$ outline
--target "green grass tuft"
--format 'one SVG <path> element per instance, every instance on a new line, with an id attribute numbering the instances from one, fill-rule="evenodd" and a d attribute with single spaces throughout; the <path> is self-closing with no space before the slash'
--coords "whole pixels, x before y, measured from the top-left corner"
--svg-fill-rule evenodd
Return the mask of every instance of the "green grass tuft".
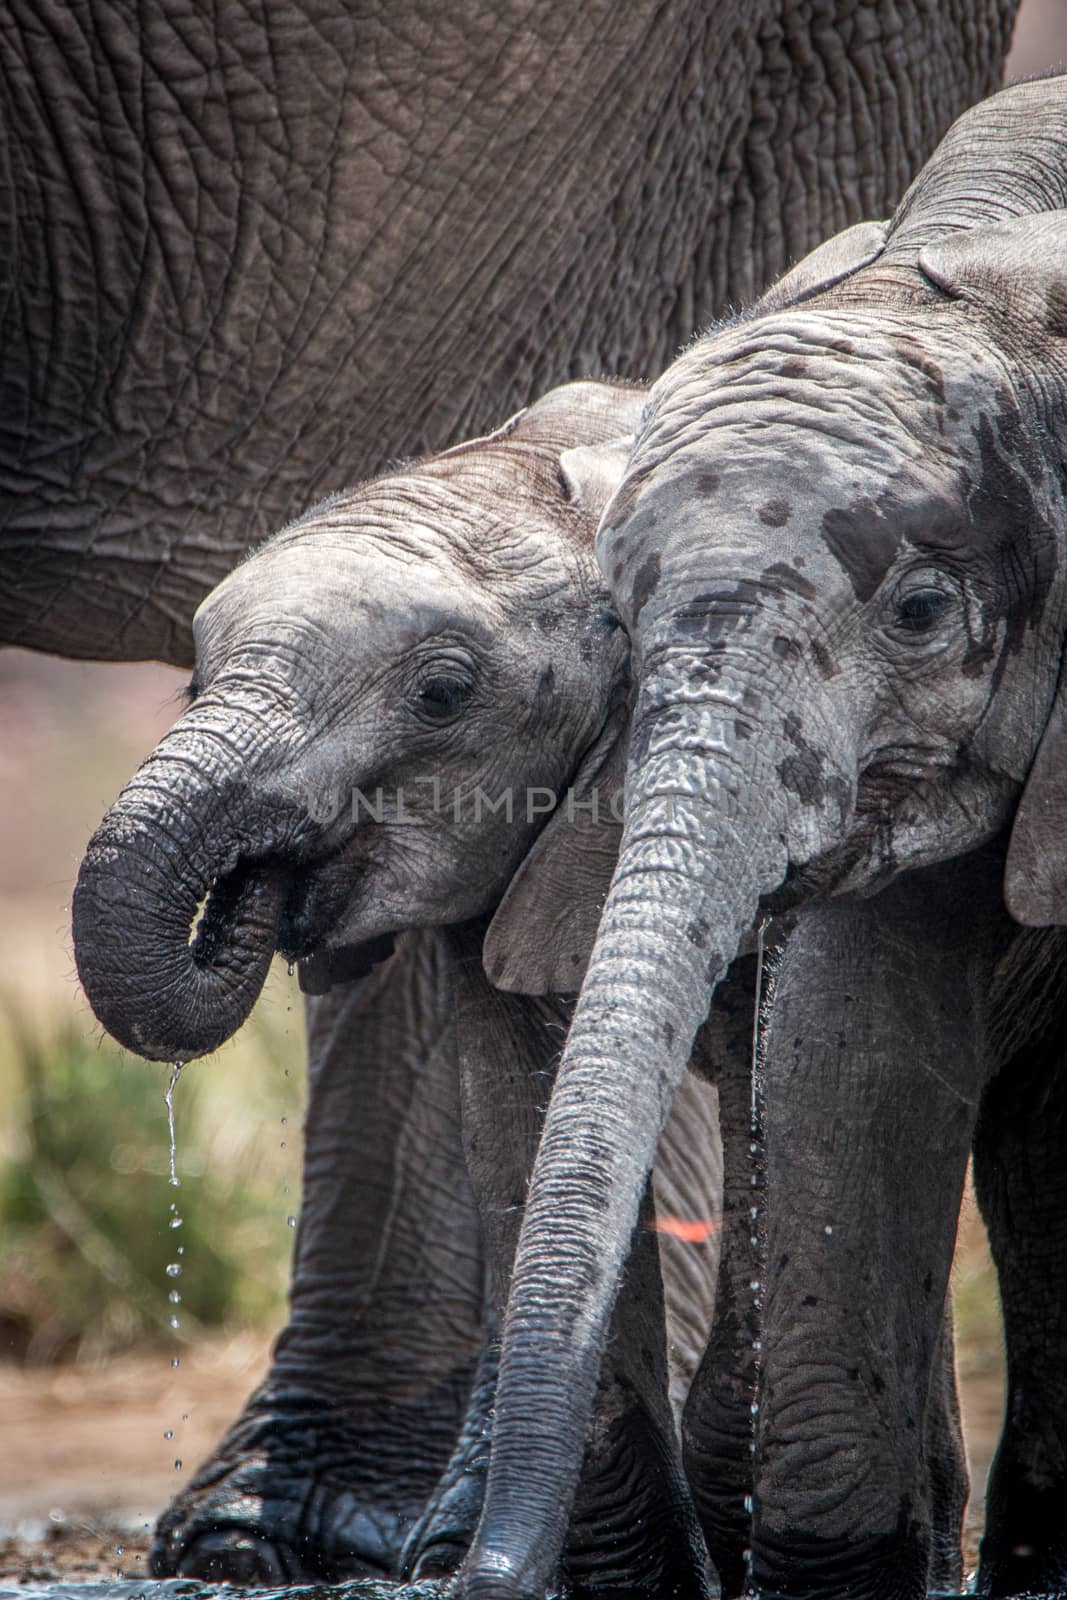
<path id="1" fill-rule="evenodd" d="M 268 1000 L 231 1046 L 184 1070 L 175 1095 L 178 1189 L 169 1184 L 169 1136 L 164 1094 L 171 1070 L 129 1055 L 84 1022 L 67 1022 L 53 1031 L 29 1023 L 9 1004 L 0 1008 L 0 1083 L 9 1114 L 0 1157 L 0 1357 L 38 1362 L 97 1355 L 151 1339 L 182 1343 L 210 1327 L 258 1327 L 280 1322 L 294 1234 L 286 1219 L 297 1212 L 303 1072 L 302 1009 L 280 973 Z M 180 1276 L 167 1276 L 167 1264 L 180 1265 Z"/>

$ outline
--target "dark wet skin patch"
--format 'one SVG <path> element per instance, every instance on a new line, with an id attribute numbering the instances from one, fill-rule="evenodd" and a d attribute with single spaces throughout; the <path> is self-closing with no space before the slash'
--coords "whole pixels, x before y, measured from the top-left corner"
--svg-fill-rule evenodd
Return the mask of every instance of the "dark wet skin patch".
<path id="1" fill-rule="evenodd" d="M 746 579 L 739 579 L 732 588 L 703 592 L 693 597 L 675 613 L 672 620 L 680 632 L 692 637 L 699 637 L 711 644 L 719 643 L 737 631 L 743 631 L 751 626 L 754 614 L 766 599 L 766 592 L 760 584 Z"/>
<path id="2" fill-rule="evenodd" d="M 848 507 L 831 508 L 823 515 L 821 527 L 826 544 L 849 578 L 857 598 L 864 604 L 874 595 L 893 561 L 899 541 L 887 537 L 887 531 L 881 520 L 876 502 L 868 497 L 862 497 Z"/>
<path id="3" fill-rule="evenodd" d="M 783 721 L 783 733 L 794 748 L 794 754 L 786 757 L 779 765 L 777 769 L 784 787 L 795 795 L 805 805 L 818 806 L 828 801 L 836 803 L 842 826 L 846 821 L 851 803 L 849 787 L 845 779 L 828 770 L 825 752 L 810 744 L 804 736 L 799 718 L 790 711 Z"/>
<path id="4" fill-rule="evenodd" d="M 944 406 L 946 397 L 944 375 L 940 367 L 930 358 L 918 352 L 914 344 L 906 343 L 898 347 L 895 353 L 902 366 L 911 368 L 921 373 L 927 381 L 930 397 L 937 406 Z"/>
<path id="5" fill-rule="evenodd" d="M 981 468 L 978 481 L 966 487 L 966 505 L 976 547 L 1000 555 L 1002 594 L 1000 610 L 1009 622 L 1003 657 L 1019 652 L 1028 628 L 1039 624 L 1058 569 L 1055 531 L 1039 508 L 1032 481 L 1040 476 L 1041 459 L 1034 441 L 1027 432 L 1010 396 L 997 392 L 998 409 L 993 417 L 983 413 L 973 429 Z M 983 656 L 989 655 L 984 642 L 973 648 L 963 666 L 981 670 Z"/>
<path id="6" fill-rule="evenodd" d="M 706 945 L 710 929 L 708 923 L 703 918 L 697 918 L 690 922 L 685 930 L 687 940 L 696 947 L 703 949 Z"/>
<path id="7" fill-rule="evenodd" d="M 839 669 L 833 657 L 819 639 L 813 639 L 810 644 L 811 653 L 817 669 L 824 681 L 828 681 L 837 675 Z"/>
<path id="8" fill-rule="evenodd" d="M 646 603 L 656 593 L 661 573 L 661 563 L 658 555 L 653 554 L 646 558 L 635 578 L 632 593 L 632 620 L 636 622 Z"/>
<path id="9" fill-rule="evenodd" d="M 822 532 L 828 548 L 849 577 L 856 597 L 864 604 L 873 597 L 904 543 L 925 547 L 959 549 L 967 540 L 961 502 L 951 495 L 902 495 L 889 487 L 876 497 L 860 496 L 849 506 L 829 509 L 822 518 Z"/>
<path id="10" fill-rule="evenodd" d="M 804 737 L 799 719 L 792 711 L 784 719 L 783 732 L 794 748 L 794 754 L 786 757 L 779 765 L 778 770 L 782 783 L 806 805 L 818 804 L 826 794 L 825 754 L 807 742 Z"/>
<path id="11" fill-rule="evenodd" d="M 761 577 L 769 586 L 790 591 L 805 599 L 815 599 L 817 592 L 815 586 L 787 562 L 775 562 L 763 570 Z M 803 558 L 797 558 L 797 566 L 803 565 Z"/>
<path id="12" fill-rule="evenodd" d="M 768 526 L 776 528 L 783 526 L 790 518 L 792 511 L 790 504 L 782 498 L 772 498 L 759 508 L 758 515 L 761 522 Z"/>

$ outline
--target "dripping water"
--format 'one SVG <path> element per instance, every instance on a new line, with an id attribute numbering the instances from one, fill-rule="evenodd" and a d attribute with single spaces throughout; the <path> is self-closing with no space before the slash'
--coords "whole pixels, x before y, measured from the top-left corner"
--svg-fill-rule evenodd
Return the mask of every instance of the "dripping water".
<path id="1" fill-rule="evenodd" d="M 169 1185 L 176 1189 L 182 1184 L 177 1172 L 174 1095 L 185 1063 L 175 1062 L 172 1067 L 170 1080 L 164 1092 L 164 1100 L 167 1108 L 169 1137 Z M 182 1298 L 176 1282 L 182 1272 L 182 1261 L 174 1260 L 166 1265 L 165 1272 L 171 1285 L 168 1291 L 168 1303 L 171 1308 L 168 1321 L 171 1330 L 177 1333 L 181 1326 L 178 1311 Z M 184 1225 L 176 1200 L 170 1203 L 169 1230 L 178 1230 Z M 180 1366 L 180 1356 L 171 1356 L 171 1368 L 177 1370 Z M 180 1258 L 184 1255 L 184 1245 L 177 1245 L 175 1255 Z M 173 1440 L 173 1430 L 169 1429 L 164 1432 L 164 1440 Z M 177 1457 L 174 1461 L 174 1471 L 181 1471 L 182 1463 Z"/>
<path id="2" fill-rule="evenodd" d="M 168 1114 L 170 1170 L 169 1181 L 172 1188 L 180 1187 L 180 1182 L 176 1169 L 176 1144 L 174 1106 L 174 1095 L 184 1064 L 176 1061 L 173 1065 L 170 1079 L 164 1094 L 164 1099 Z"/>
<path id="3" fill-rule="evenodd" d="M 749 1143 L 750 1181 L 749 1236 L 753 1269 L 749 1286 L 752 1296 L 752 1381 L 749 1488 L 744 1500 L 744 1511 L 748 1521 L 748 1542 L 743 1554 L 745 1569 L 744 1595 L 753 1596 L 757 1593 L 753 1577 L 752 1553 L 759 1416 L 759 1387 L 762 1344 L 761 1331 L 762 1322 L 760 1201 L 765 1122 L 764 1115 L 764 1081 L 762 1045 L 765 1003 L 769 1004 L 770 987 L 765 948 L 765 934 L 769 919 L 763 918 L 757 929 L 757 967 L 751 1047 L 751 1085 Z"/>

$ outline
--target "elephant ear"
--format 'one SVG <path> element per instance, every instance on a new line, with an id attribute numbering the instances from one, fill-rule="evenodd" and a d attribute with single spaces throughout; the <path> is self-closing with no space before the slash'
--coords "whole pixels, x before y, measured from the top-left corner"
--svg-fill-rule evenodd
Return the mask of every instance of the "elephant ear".
<path id="1" fill-rule="evenodd" d="M 855 225 L 830 238 L 807 255 L 771 286 L 753 307 L 753 314 L 761 315 L 800 303 L 832 287 L 878 258 L 884 247 L 889 226 L 885 221 L 866 221 Z"/>
<path id="2" fill-rule="evenodd" d="M 617 682 L 605 726 L 580 763 L 577 774 L 517 870 L 490 924 L 483 946 L 483 966 L 497 988 L 525 994 L 568 993 L 580 989 L 620 845 L 625 736 L 628 716 L 626 684 Z M 569 447 L 560 456 L 560 478 L 570 503 L 587 513 L 593 528 L 623 478 L 633 438 L 628 434 L 598 444 Z M 630 396 L 628 421 L 634 422 L 644 397 L 640 391 Z"/>
<path id="3" fill-rule="evenodd" d="M 560 458 L 560 477 L 571 504 L 586 510 L 597 521 L 623 478 L 634 438 L 633 434 L 598 445 L 577 446 L 564 451 Z"/>
<path id="4" fill-rule="evenodd" d="M 1067 668 L 1063 666 L 1054 702 L 1016 813 L 1005 866 L 1005 899 L 1008 911 L 1016 921 L 1029 926 L 1067 926 Z"/>
<path id="5" fill-rule="evenodd" d="M 1014 321 L 1035 324 L 1051 334 L 1067 335 L 1067 210 L 1055 210 L 1013 218 L 1001 223 L 955 232 L 919 251 L 918 268 L 936 287 L 951 298 L 1005 314 Z"/>
<path id="6" fill-rule="evenodd" d="M 578 772 L 513 877 L 488 928 L 483 947 L 483 963 L 490 980 L 500 989 L 529 995 L 576 992 L 581 986 L 616 863 L 621 838 L 622 794 L 628 709 L 621 687 L 605 727 L 579 766 Z"/>

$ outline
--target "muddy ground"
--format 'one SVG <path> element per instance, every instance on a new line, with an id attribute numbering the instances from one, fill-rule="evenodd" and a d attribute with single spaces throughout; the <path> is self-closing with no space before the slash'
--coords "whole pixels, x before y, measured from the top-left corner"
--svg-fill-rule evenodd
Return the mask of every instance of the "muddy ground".
<path id="1" fill-rule="evenodd" d="M 201 1345 L 183 1354 L 176 1370 L 168 1353 L 142 1354 L 95 1365 L 32 1370 L 0 1366 L 0 1414 L 4 1419 L 4 1448 L 0 1455 L 0 1579 L 33 1582 L 143 1576 L 153 1520 L 180 1484 L 207 1453 L 267 1364 L 267 1341 L 244 1337 Z M 981 1490 L 999 1427 L 1002 1401 L 999 1375 L 964 1378 L 961 1385 L 974 1494 L 968 1521 L 967 1560 L 973 1566 L 980 1527 Z"/>
<path id="2" fill-rule="evenodd" d="M 172 1368 L 170 1352 L 142 1353 L 101 1363 L 36 1369 L 0 1366 L 0 1403 L 4 1447 L 0 1455 L 0 1579 L 34 1581 L 144 1575 L 151 1528 L 160 1510 L 209 1451 L 267 1366 L 268 1340 L 249 1336 L 200 1344 L 179 1354 L 180 1367 Z"/>

